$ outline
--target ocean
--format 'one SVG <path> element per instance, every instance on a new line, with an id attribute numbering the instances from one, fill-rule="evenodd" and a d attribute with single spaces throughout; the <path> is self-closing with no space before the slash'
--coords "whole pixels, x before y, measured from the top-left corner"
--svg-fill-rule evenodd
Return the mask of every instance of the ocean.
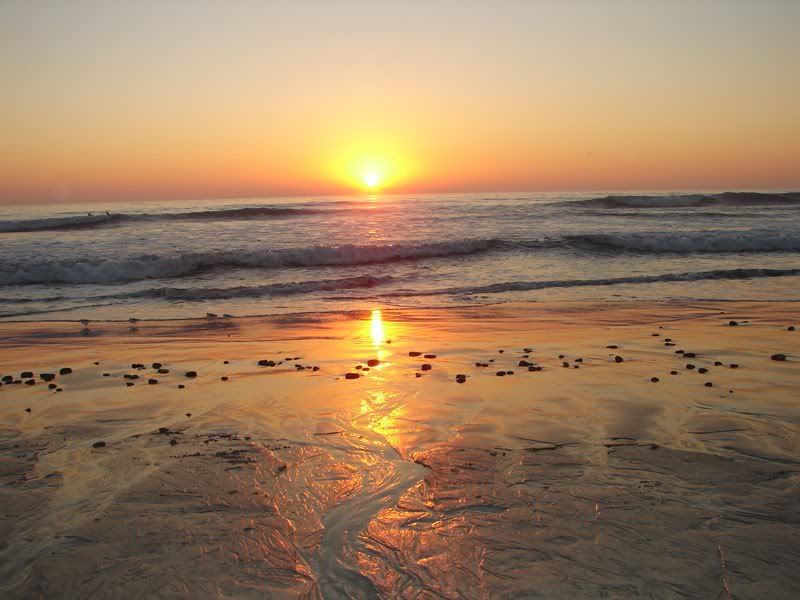
<path id="1" fill-rule="evenodd" d="M 393 307 L 433 307 L 488 304 L 516 301 L 651 300 L 797 300 L 800 296 L 800 192 L 633 193 L 502 193 L 406 195 L 198 201 L 0 206 L 0 318 L 4 320 L 105 320 L 195 318 L 210 312 L 237 316 Z"/>

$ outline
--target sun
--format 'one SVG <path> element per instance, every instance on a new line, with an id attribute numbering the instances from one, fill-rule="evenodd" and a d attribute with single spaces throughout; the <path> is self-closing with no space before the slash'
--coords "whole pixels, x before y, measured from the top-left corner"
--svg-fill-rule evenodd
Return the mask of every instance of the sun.
<path id="1" fill-rule="evenodd" d="M 381 177 L 379 173 L 375 171 L 367 171 L 363 176 L 363 182 L 366 187 L 370 189 L 374 189 L 379 185 L 381 181 Z"/>

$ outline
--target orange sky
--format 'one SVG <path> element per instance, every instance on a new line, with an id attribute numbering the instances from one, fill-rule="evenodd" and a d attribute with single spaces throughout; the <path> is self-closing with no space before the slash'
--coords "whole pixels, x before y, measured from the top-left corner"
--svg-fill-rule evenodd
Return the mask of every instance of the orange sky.
<path id="1" fill-rule="evenodd" d="M 800 2 L 387 2 L 173 2 L 5 2 L 0 5 L 0 68 L 4 74 L 0 110 L 0 202 L 228 197 L 349 193 L 363 189 L 366 175 L 374 171 L 384 192 L 445 191 L 800 188 Z"/>

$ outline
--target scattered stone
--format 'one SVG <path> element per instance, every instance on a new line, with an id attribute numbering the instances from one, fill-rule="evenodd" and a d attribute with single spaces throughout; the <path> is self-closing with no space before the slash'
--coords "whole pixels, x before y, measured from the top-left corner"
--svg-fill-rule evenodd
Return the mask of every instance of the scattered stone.
<path id="1" fill-rule="evenodd" d="M 788 357 L 784 354 L 778 353 L 779 354 L 774 354 L 769 358 L 774 361 L 786 361 Z"/>
<path id="2" fill-rule="evenodd" d="M 64 367 L 59 370 L 59 374 L 62 375 L 72 374 L 73 373 L 73 369 L 69 367 Z"/>
<path id="3" fill-rule="evenodd" d="M 514 375 L 514 371 L 512 370 L 508 370 L 510 371 L 506 371 L 506 375 Z"/>
<path id="4" fill-rule="evenodd" d="M 229 378 L 226 376 L 222 376 L 221 379 L 221 381 L 228 381 Z"/>
<path id="5" fill-rule="evenodd" d="M 258 361 L 258 365 L 261 366 L 272 367 L 276 366 L 276 365 L 275 361 L 271 360 L 263 359 Z"/>
<path id="6" fill-rule="evenodd" d="M 788 326 L 787 329 L 787 331 L 795 331 L 795 326 Z"/>
<path id="7" fill-rule="evenodd" d="M 106 442 L 104 441 L 98 441 L 94 443 L 93 443 L 92 447 L 95 448 L 106 447 Z"/>
<path id="8" fill-rule="evenodd" d="M 561 359 L 565 358 L 565 355 L 561 354 L 560 355 L 559 353 L 558 358 Z"/>
<path id="9" fill-rule="evenodd" d="M 651 336 L 654 337 L 658 337 L 661 335 L 657 333 L 652 333 Z"/>
<path id="10" fill-rule="evenodd" d="M 423 357 L 423 358 L 428 359 L 436 359 L 437 357 L 437 355 L 433 354 L 425 354 Z"/>
<path id="11" fill-rule="evenodd" d="M 53 383 L 50 383 L 48 386 L 48 388 L 52 390 L 57 388 L 57 385 Z"/>
<path id="12" fill-rule="evenodd" d="M 684 350 L 683 350 L 680 349 L 675 351 L 675 354 L 684 354 Z"/>
<path id="13" fill-rule="evenodd" d="M 367 365 L 370 367 L 375 367 L 379 365 L 380 363 L 381 362 L 377 359 L 370 359 L 367 361 Z"/>
<path id="14" fill-rule="evenodd" d="M 186 413 L 186 417 L 191 417 L 192 415 L 192 413 Z"/>
<path id="15" fill-rule="evenodd" d="M 668 342 L 672 342 L 672 339 L 670 338 L 665 338 L 665 340 L 663 341 Z"/>
<path id="16" fill-rule="evenodd" d="M 456 377 L 456 382 L 460 383 L 464 383 L 466 380 L 467 376 L 464 374 L 457 374 Z"/>
<path id="17" fill-rule="evenodd" d="M 56 376 L 52 373 L 42 373 L 41 372 L 40 377 L 43 381 L 48 382 L 54 380 Z"/>
<path id="18" fill-rule="evenodd" d="M 705 387 L 712 387 L 713 385 L 713 383 L 711 382 L 707 382 L 703 385 L 705 385 Z"/>
<path id="19" fill-rule="evenodd" d="M 695 365 L 691 364 L 686 364 L 685 368 L 688 370 L 692 370 L 696 368 Z"/>
<path id="20" fill-rule="evenodd" d="M 614 359 L 616 363 L 620 363 L 624 362 L 624 360 L 621 356 L 617 355 Z"/>
<path id="21" fill-rule="evenodd" d="M 653 383 L 656 383 L 660 381 L 658 377 L 651 377 L 651 380 L 649 380 Z"/>
<path id="22" fill-rule="evenodd" d="M 158 380 L 156 379 L 151 379 L 153 378 L 147 380 L 149 385 L 153 385 L 158 384 Z"/>
<path id="23" fill-rule="evenodd" d="M 696 353 L 690 352 L 685 352 L 684 354 L 684 358 L 696 358 Z"/>
<path id="24" fill-rule="evenodd" d="M 531 366 L 532 363 L 527 362 L 529 361 L 524 360 L 520 360 L 518 364 L 518 366 L 522 367 L 526 367 Z"/>
<path id="25" fill-rule="evenodd" d="M 169 443 L 173 446 L 178 444 L 176 443 L 178 443 L 176 439 L 172 438 Z"/>
<path id="26" fill-rule="evenodd" d="M 10 383 L 14 380 L 13 376 L 9 375 L 7 375 L 2 377 L 2 382 L 6 383 Z"/>
<path id="27" fill-rule="evenodd" d="M 533 351 L 533 349 L 531 348 L 524 348 L 523 352 L 524 351 L 526 353 L 532 353 Z"/>
<path id="28" fill-rule="evenodd" d="M 739 365 L 735 363 L 731 363 L 728 368 L 735 369 L 739 367 Z"/>
<path id="29" fill-rule="evenodd" d="M 188 378 L 196 378 L 197 376 L 197 372 L 195 371 L 187 371 L 184 375 Z"/>
<path id="30" fill-rule="evenodd" d="M 716 366 L 723 366 L 723 363 L 720 361 L 715 361 L 714 364 Z"/>
<path id="31" fill-rule="evenodd" d="M 105 377 L 110 377 L 110 373 L 103 373 L 102 376 Z"/>
<path id="32" fill-rule="evenodd" d="M 504 371 L 499 371 L 495 374 L 498 376 L 505 376 L 506 374 L 506 372 Z"/>
<path id="33" fill-rule="evenodd" d="M 126 386 L 129 387 L 135 386 L 134 385 L 134 383 L 129 381 L 127 383 L 126 381 Z"/>
<path id="34" fill-rule="evenodd" d="M 32 412 L 30 408 L 26 408 L 25 411 L 26 412 L 30 413 Z"/>
<path id="35" fill-rule="evenodd" d="M 536 371 L 540 371 L 544 369 L 540 366 L 539 366 L 532 365 L 528 367 L 528 371 L 531 372 Z"/>
<path id="36" fill-rule="evenodd" d="M 223 361 L 223 364 L 230 364 L 228 360 L 224 360 L 226 361 Z"/>
<path id="37" fill-rule="evenodd" d="M 185 389 L 185 385 L 183 384 L 178 384 L 178 389 Z"/>
<path id="38" fill-rule="evenodd" d="M 499 349 L 498 352 L 500 353 L 504 353 L 504 350 L 503 349 Z"/>
<path id="39" fill-rule="evenodd" d="M 55 391 L 58 392 L 62 392 L 63 390 L 63 389 L 59 387 L 58 389 L 57 387 Z"/>
<path id="40" fill-rule="evenodd" d="M 24 382 L 25 384 L 31 386 L 29 385 L 33 385 L 36 383 L 34 379 L 29 379 Z"/>
<path id="41" fill-rule="evenodd" d="M 412 351 L 411 350 L 408 354 L 409 357 L 418 357 L 422 355 L 422 352 Z"/>
<path id="42" fill-rule="evenodd" d="M 569 368 L 569 363 L 565 361 L 563 362 L 562 363 L 562 367 L 565 368 Z"/>
<path id="43" fill-rule="evenodd" d="M 162 368 L 162 363 L 157 362 L 155 362 L 151 364 L 153 369 L 158 369 Z"/>
<path id="44" fill-rule="evenodd" d="M 671 373 L 669 374 L 673 375 L 677 375 L 679 371 L 673 370 L 669 372 Z"/>
<path id="45" fill-rule="evenodd" d="M 422 373 L 418 372 L 416 372 L 415 375 L 415 377 L 419 378 L 422 377 Z"/>
<path id="46" fill-rule="evenodd" d="M 698 369 L 698 373 L 699 373 L 703 374 L 708 372 L 708 369 L 702 367 Z"/>
<path id="47" fill-rule="evenodd" d="M 607 345 L 606 348 L 609 349 L 617 349 L 620 347 L 617 345 Z"/>
<path id="48" fill-rule="evenodd" d="M 739 324 L 736 321 L 732 320 L 727 324 L 730 326 L 736 326 Z"/>
<path id="49" fill-rule="evenodd" d="M 157 373 L 162 374 L 168 374 L 170 371 L 168 369 L 162 368 L 157 370 Z"/>
<path id="50" fill-rule="evenodd" d="M 312 371 L 317 371 L 321 368 L 318 366 L 313 366 L 312 369 Z"/>
<path id="51" fill-rule="evenodd" d="M 20 378 L 23 379 L 28 379 L 33 377 L 34 376 L 33 372 L 28 371 L 20 373 Z"/>
<path id="52" fill-rule="evenodd" d="M 352 380 L 360 378 L 360 374 L 356 373 L 349 372 L 345 374 L 345 379 Z"/>
<path id="53" fill-rule="evenodd" d="M 420 368 L 421 368 L 422 371 L 427 371 L 432 369 L 432 365 L 428 363 L 423 363 Z"/>

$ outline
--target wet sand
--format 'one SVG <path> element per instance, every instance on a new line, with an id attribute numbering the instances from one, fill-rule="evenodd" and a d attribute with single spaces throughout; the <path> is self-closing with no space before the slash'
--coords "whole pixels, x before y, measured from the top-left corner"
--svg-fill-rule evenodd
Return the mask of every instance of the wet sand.
<path id="1" fill-rule="evenodd" d="M 800 587 L 800 336 L 786 327 L 800 325 L 800 305 L 793 303 L 705 303 L 561 303 L 427 310 L 142 323 L 132 332 L 126 323 L 36 323 L 0 323 L 0 376 L 34 372 L 33 385 L 5 383 L 0 387 L 0 598 L 373 598 L 795 598 Z M 53 382 L 42 381 L 40 373 L 55 373 Z"/>

